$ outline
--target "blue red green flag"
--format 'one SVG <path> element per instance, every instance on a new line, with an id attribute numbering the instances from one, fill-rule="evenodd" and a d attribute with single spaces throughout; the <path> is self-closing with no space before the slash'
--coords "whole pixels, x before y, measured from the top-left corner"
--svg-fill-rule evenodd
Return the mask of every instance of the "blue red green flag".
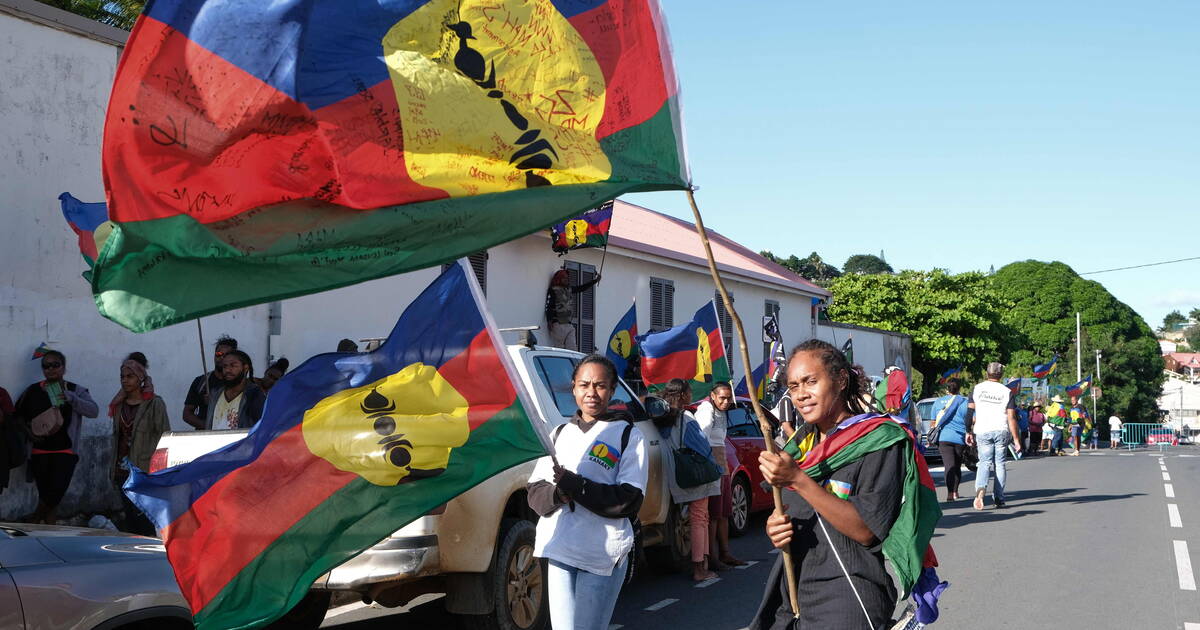
<path id="1" fill-rule="evenodd" d="M 775 375 L 779 366 L 777 358 L 782 352 L 782 344 L 776 341 L 771 344 L 767 359 L 750 372 L 755 385 L 756 395 L 760 401 L 765 400 L 769 382 Z M 734 389 L 735 396 L 750 397 L 747 381 L 744 375 L 738 382 Z"/>
<path id="2" fill-rule="evenodd" d="M 860 459 L 869 453 L 902 444 L 905 467 L 899 513 L 882 545 L 883 553 L 890 563 L 903 591 L 902 597 L 912 596 L 917 605 L 917 620 L 928 625 L 938 617 L 937 600 L 948 584 L 939 580 L 936 571 L 937 559 L 930 542 L 936 525 L 942 514 L 934 483 L 910 425 L 902 418 L 871 413 L 849 418 L 838 425 L 833 432 L 819 442 L 808 440 L 798 443 L 790 441 L 783 450 L 799 462 L 801 469 L 815 480 L 825 479 L 838 469 Z"/>
<path id="3" fill-rule="evenodd" d="M 1038 364 L 1033 367 L 1033 377 L 1041 379 L 1047 377 L 1057 369 L 1058 355 L 1054 355 L 1050 361 L 1046 363 Z"/>
<path id="4" fill-rule="evenodd" d="M 592 209 L 580 216 L 557 224 L 551 227 L 552 249 L 561 254 L 574 249 L 606 247 L 608 240 L 608 235 L 611 225 L 613 210 L 613 202 L 609 201 L 597 208 Z"/>
<path id="5" fill-rule="evenodd" d="M 1067 387 L 1066 391 L 1069 396 L 1077 397 L 1083 395 L 1091 385 L 1092 376 L 1090 374 L 1088 377 L 1074 384 Z"/>
<path id="6" fill-rule="evenodd" d="M 1006 383 L 1006 386 L 1011 392 L 1014 397 L 1019 395 L 1021 391 L 1023 380 L 1019 377 L 1014 377 Z"/>
<path id="7" fill-rule="evenodd" d="M 630 364 L 638 359 L 636 303 L 635 302 L 617 323 L 609 338 L 605 353 L 608 358 L 613 361 L 619 375 L 625 375 Z"/>
<path id="8" fill-rule="evenodd" d="M 683 190 L 690 181 L 683 151 L 678 87 L 658 0 L 157 0 L 146 5 L 130 35 L 117 70 L 104 128 L 103 173 L 113 231 L 93 269 L 92 290 L 101 314 L 138 333 L 228 309 L 287 298 L 432 266 L 539 231 L 630 191 Z"/>
<path id="9" fill-rule="evenodd" d="M 135 470 L 124 487 L 127 495 L 157 525 L 180 587 L 200 630 L 256 628 L 281 616 L 302 598 L 316 578 L 424 514 L 501 471 L 547 454 L 547 441 L 486 310 L 472 272 L 460 260 L 435 280 L 405 311 L 383 345 L 368 354 L 319 354 L 284 376 L 271 391 L 261 420 L 244 439 L 186 464 L 149 474 Z"/>
<path id="10" fill-rule="evenodd" d="M 31 359 L 32 360 L 38 359 L 44 357 L 46 353 L 52 350 L 45 341 L 35 348 L 32 354 Z"/>
<path id="11" fill-rule="evenodd" d="M 108 220 L 107 204 L 103 202 L 85 203 L 65 191 L 58 197 L 63 215 L 69 226 L 77 236 L 80 252 L 89 267 L 93 267 L 99 250 L 113 227 Z"/>
<path id="12" fill-rule="evenodd" d="M 680 378 L 690 383 L 694 401 L 708 395 L 715 383 L 730 380 L 730 370 L 718 317 L 715 301 L 710 300 L 696 312 L 691 321 L 664 331 L 643 335 L 637 338 L 641 349 L 641 371 L 644 384 L 652 391 L 658 391 L 672 378 Z"/>
<path id="13" fill-rule="evenodd" d="M 938 380 L 939 385 L 948 383 L 951 379 L 960 377 L 965 367 L 960 365 L 959 367 L 949 369 L 940 376 Z"/>

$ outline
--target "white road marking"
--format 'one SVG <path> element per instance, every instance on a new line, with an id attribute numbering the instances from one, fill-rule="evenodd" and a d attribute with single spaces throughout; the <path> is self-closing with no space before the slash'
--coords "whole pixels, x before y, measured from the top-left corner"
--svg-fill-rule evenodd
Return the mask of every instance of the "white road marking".
<path id="1" fill-rule="evenodd" d="M 1200 623 L 1184 622 L 1184 630 L 1200 630 Z"/>
<path id="2" fill-rule="evenodd" d="M 1162 477 L 1164 481 L 1169 481 L 1171 480 L 1170 476 L 1168 472 L 1162 472 Z"/>
<path id="3" fill-rule="evenodd" d="M 1187 458 L 1192 458 L 1197 457 L 1197 455 L 1191 454 L 1179 454 L 1178 457 Z M 1197 626 L 1197 630 L 1200 630 L 1200 624 L 1190 624 Z"/>
<path id="4" fill-rule="evenodd" d="M 644 610 L 650 612 L 654 612 L 659 610 L 679 601 L 678 599 L 672 598 L 667 598 L 650 606 L 645 608 Z"/>
<path id="5" fill-rule="evenodd" d="M 735 569 L 740 570 L 748 569 L 749 567 L 753 566 L 759 562 L 751 560 L 752 561 L 746 561 L 744 565 L 734 567 Z"/>
<path id="6" fill-rule="evenodd" d="M 1165 497 L 1169 498 L 1175 498 L 1175 494 L 1173 489 L 1173 485 L 1169 483 L 1164 484 Z"/>
<path id="7" fill-rule="evenodd" d="M 715 577 L 695 584 L 693 588 L 706 588 L 722 580 L 720 577 Z"/>
<path id="8" fill-rule="evenodd" d="M 1182 528 L 1182 523 L 1177 504 L 1172 503 L 1167 505 L 1169 518 L 1170 526 L 1174 528 Z"/>
<path id="9" fill-rule="evenodd" d="M 1182 590 L 1189 590 L 1193 591 L 1197 590 L 1195 579 L 1192 570 L 1191 563 L 1186 541 L 1178 540 L 1173 541 L 1179 583 Z"/>

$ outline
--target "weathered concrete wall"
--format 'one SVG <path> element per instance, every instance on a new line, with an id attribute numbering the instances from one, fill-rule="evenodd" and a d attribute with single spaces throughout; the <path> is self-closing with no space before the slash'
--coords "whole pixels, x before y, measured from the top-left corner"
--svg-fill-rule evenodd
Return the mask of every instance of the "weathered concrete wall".
<path id="1" fill-rule="evenodd" d="M 0 383 L 15 399 L 26 386 L 41 379 L 40 363 L 30 360 L 32 350 L 44 342 L 68 355 L 67 378 L 89 388 L 103 411 L 119 387 L 119 361 L 133 350 L 147 354 L 157 391 L 165 399 L 174 429 L 184 430 L 180 412 L 190 379 L 202 371 L 195 324 L 183 324 L 146 334 L 134 334 L 100 317 L 81 273 L 86 267 L 77 247 L 77 239 L 62 217 L 57 196 L 67 190 L 83 201 L 104 200 L 100 153 L 105 109 L 118 58 L 120 32 L 38 3 L 0 0 L 0 165 L 0 310 Z M 61 509 L 62 514 L 102 511 L 119 500 L 108 481 L 111 421 L 104 410 L 100 418 L 85 420 L 77 450 L 82 459 Z M 267 308 L 257 307 L 203 319 L 210 366 L 212 341 L 223 332 L 238 338 L 261 373 L 267 359 Z M 15 518 L 33 511 L 37 493 L 22 469 L 14 470 L 10 487 L 0 494 L 0 520 Z M 75 30 L 64 27 L 73 23 L 83 27 Z"/>

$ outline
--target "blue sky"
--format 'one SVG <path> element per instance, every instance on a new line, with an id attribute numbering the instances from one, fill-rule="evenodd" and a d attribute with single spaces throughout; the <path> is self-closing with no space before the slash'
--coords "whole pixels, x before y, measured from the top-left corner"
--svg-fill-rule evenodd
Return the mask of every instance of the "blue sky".
<path id="1" fill-rule="evenodd" d="M 1021 259 L 1060 260 L 1083 272 L 1199 255 L 1200 233 L 1200 3 L 1186 2 L 773 2 L 718 3 L 707 0 L 661 0 L 671 31 L 682 92 L 688 153 L 700 206 L 708 226 L 754 249 L 805 256 L 814 250 L 839 268 L 851 254 L 884 252 L 894 268 L 985 270 Z M 1200 307 L 1199 261 L 1091 276 L 1157 327 L 1168 310 Z M 681 192 L 629 195 L 626 199 L 683 218 L 691 215 Z"/>

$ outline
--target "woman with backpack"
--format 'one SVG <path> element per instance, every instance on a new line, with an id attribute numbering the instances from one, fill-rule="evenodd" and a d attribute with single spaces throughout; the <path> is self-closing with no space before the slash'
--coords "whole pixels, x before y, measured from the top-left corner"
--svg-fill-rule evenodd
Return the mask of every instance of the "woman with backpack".
<path id="1" fill-rule="evenodd" d="M 944 464 L 945 470 L 944 474 L 947 491 L 946 502 L 951 502 L 960 498 L 958 491 L 961 479 L 961 467 L 966 461 L 970 449 L 965 440 L 966 431 L 967 399 L 959 394 L 961 386 L 959 379 L 950 379 L 947 384 L 948 395 L 938 399 L 935 403 L 937 423 L 927 443 L 936 443 Z"/>
<path id="2" fill-rule="evenodd" d="M 709 497 L 721 495 L 720 468 L 714 459 L 713 451 L 697 420 L 685 407 L 691 402 L 692 392 L 687 382 L 676 377 L 667 383 L 663 391 L 663 397 L 671 408 L 671 413 L 654 421 L 664 442 L 669 448 L 660 449 L 664 459 L 664 473 L 667 480 L 673 502 L 677 505 L 687 505 L 689 526 L 693 581 L 701 582 L 717 577 L 716 573 L 709 569 L 710 549 L 715 548 L 715 529 L 709 528 Z M 675 450 L 689 449 L 707 460 L 718 473 L 715 480 L 686 488 L 679 485 Z"/>
<path id="3" fill-rule="evenodd" d="M 601 355 L 590 355 L 577 364 L 572 377 L 572 392 L 578 409 L 570 421 L 552 431 L 555 455 L 539 460 L 527 486 L 528 505 L 541 516 L 537 524 L 534 556 L 548 559 L 547 579 L 551 625 L 558 630 L 607 630 L 626 571 L 628 556 L 634 549 L 635 534 L 632 523 L 643 501 L 648 471 L 644 439 L 628 412 L 608 410 L 610 400 L 618 384 L 616 369 L 612 362 Z"/>

